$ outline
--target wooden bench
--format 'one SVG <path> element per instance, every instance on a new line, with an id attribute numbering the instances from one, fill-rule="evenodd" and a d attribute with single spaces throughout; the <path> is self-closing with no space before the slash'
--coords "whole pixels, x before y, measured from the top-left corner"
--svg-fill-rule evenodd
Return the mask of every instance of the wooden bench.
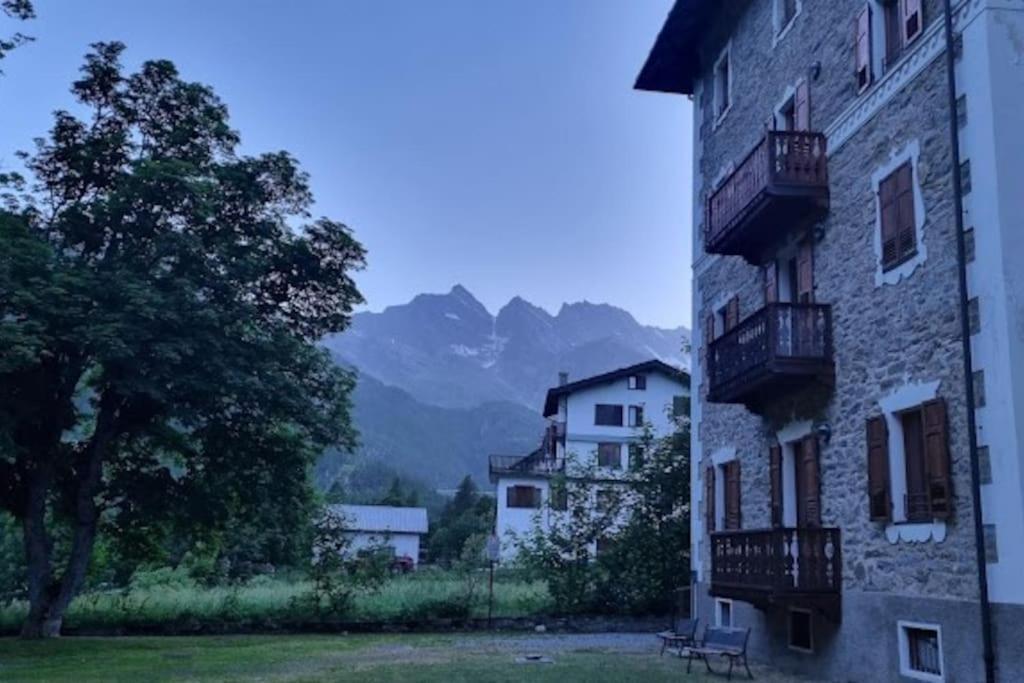
<path id="1" fill-rule="evenodd" d="M 746 628 L 709 627 L 705 629 L 703 641 L 698 645 L 688 648 L 687 665 L 688 674 L 694 657 L 703 660 L 709 672 L 715 673 L 710 664 L 709 658 L 716 656 L 727 658 L 729 662 L 728 676 L 730 680 L 733 668 L 737 661 L 743 664 L 749 677 L 754 678 L 748 666 L 746 652 L 750 629 Z"/>
<path id="2" fill-rule="evenodd" d="M 698 622 L 698 619 L 678 619 L 673 626 L 673 629 L 660 632 L 655 635 L 662 640 L 661 654 L 662 656 L 668 647 L 677 648 L 680 658 L 683 654 L 683 648 L 696 645 L 695 639 Z"/>

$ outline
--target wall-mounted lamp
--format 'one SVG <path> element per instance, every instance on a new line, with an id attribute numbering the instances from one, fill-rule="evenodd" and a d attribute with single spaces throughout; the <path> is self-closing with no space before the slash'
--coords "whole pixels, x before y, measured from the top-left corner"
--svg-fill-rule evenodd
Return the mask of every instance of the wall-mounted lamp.
<path id="1" fill-rule="evenodd" d="M 819 78 L 821 73 L 822 65 L 820 61 L 816 61 L 811 65 L 810 69 L 810 73 L 813 80 L 817 80 Z"/>
<path id="2" fill-rule="evenodd" d="M 819 440 L 823 441 L 826 445 L 830 442 L 832 434 L 832 429 L 829 423 L 821 423 L 815 426 L 815 431 Z"/>

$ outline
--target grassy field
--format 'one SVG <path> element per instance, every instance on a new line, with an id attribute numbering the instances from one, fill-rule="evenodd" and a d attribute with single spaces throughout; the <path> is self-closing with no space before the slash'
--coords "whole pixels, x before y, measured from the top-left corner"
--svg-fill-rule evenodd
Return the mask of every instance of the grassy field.
<path id="1" fill-rule="evenodd" d="M 299 606 L 298 601 L 310 588 L 309 582 L 262 578 L 239 586 L 204 588 L 189 584 L 173 584 L 138 586 L 129 589 L 86 593 L 72 603 L 65 624 L 71 628 L 114 628 L 136 625 L 172 624 L 221 624 L 302 621 L 314 617 L 309 608 Z M 356 596 L 352 609 L 343 619 L 357 621 L 402 621 L 446 616 L 445 606 L 457 602 L 467 588 L 463 578 L 440 572 L 421 572 L 391 579 L 378 590 Z M 503 577 L 495 582 L 495 616 L 519 616 L 543 614 L 553 609 L 545 583 Z M 25 603 L 17 602 L 0 607 L 0 629 L 9 633 L 16 631 L 26 611 Z M 477 578 L 472 616 L 486 616 L 486 577 Z"/>
<path id="2" fill-rule="evenodd" d="M 13 639 L 0 639 L 0 680 L 12 682 L 115 681 L 234 681 L 297 682 L 336 681 L 425 682 L 472 681 L 476 682 L 549 681 L 557 683 L 642 680 L 650 682 L 683 680 L 701 683 L 725 680 L 720 676 L 709 677 L 695 666 L 693 675 L 685 676 L 685 663 L 674 656 L 659 657 L 653 643 L 650 650 L 598 648 L 573 643 L 573 636 L 519 637 L 499 634 L 468 636 L 266 636 L 126 638 L 67 638 L 50 642 L 25 642 Z M 540 646 L 553 663 L 517 663 L 518 656 Z M 762 667 L 755 667 L 755 675 L 761 683 L 781 683 L 794 680 L 776 675 Z"/>

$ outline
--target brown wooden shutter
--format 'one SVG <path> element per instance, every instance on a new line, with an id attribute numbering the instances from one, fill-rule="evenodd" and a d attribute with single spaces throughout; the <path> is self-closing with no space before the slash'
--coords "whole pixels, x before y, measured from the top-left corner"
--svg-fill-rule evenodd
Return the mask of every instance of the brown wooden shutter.
<path id="1" fill-rule="evenodd" d="M 775 261 L 771 260 L 763 267 L 765 304 L 778 302 L 778 280 L 777 265 Z"/>
<path id="2" fill-rule="evenodd" d="M 916 38 L 922 31 L 922 23 L 921 0 L 900 0 L 901 14 L 902 37 L 904 41 L 904 44 L 908 44 Z"/>
<path id="3" fill-rule="evenodd" d="M 872 83 L 871 48 L 871 9 L 869 5 L 865 5 L 854 21 L 855 70 L 858 92 L 865 90 Z"/>
<path id="4" fill-rule="evenodd" d="M 733 296 L 728 302 L 725 315 L 725 324 L 724 326 L 726 331 L 733 329 L 739 322 L 739 300 L 738 296 Z"/>
<path id="5" fill-rule="evenodd" d="M 800 526 L 807 527 L 821 527 L 820 466 L 818 444 L 816 436 L 812 434 L 804 438 L 801 443 L 800 454 L 799 474 L 801 481 L 799 489 L 802 500 L 800 505 L 801 515 Z"/>
<path id="6" fill-rule="evenodd" d="M 867 420 L 866 428 L 867 440 L 867 459 L 870 520 L 875 521 L 890 521 L 892 517 L 891 490 L 889 473 L 888 432 L 885 416 L 877 416 Z"/>
<path id="7" fill-rule="evenodd" d="M 797 301 L 801 303 L 812 303 L 814 299 L 813 266 L 813 245 L 809 239 L 800 244 L 797 260 Z"/>
<path id="8" fill-rule="evenodd" d="M 783 521 L 782 448 L 778 445 L 774 445 L 769 448 L 770 485 L 771 523 L 772 527 L 782 527 Z"/>
<path id="9" fill-rule="evenodd" d="M 895 172 L 895 186 L 896 196 L 895 200 L 897 217 L 896 234 L 898 245 L 899 260 L 903 261 L 911 255 L 916 252 L 916 236 L 914 206 L 913 179 L 912 163 L 906 162 Z"/>
<path id="10" fill-rule="evenodd" d="M 794 110 L 795 114 L 794 118 L 796 131 L 810 131 L 810 111 L 809 88 L 807 80 L 800 80 L 796 87 L 794 97 Z"/>
<path id="11" fill-rule="evenodd" d="M 887 70 L 902 54 L 903 45 L 902 32 L 902 10 L 897 2 L 891 2 L 883 6 L 883 25 L 885 37 L 885 65 Z"/>
<path id="12" fill-rule="evenodd" d="M 922 404 L 922 418 L 924 433 L 924 451 L 927 476 L 929 501 L 932 517 L 944 520 L 950 516 L 952 509 L 952 485 L 951 481 L 946 408 L 944 399 L 939 398 Z"/>
<path id="13" fill-rule="evenodd" d="M 714 466 L 707 466 L 705 476 L 705 517 L 707 532 L 710 534 L 716 530 L 715 509 L 715 470 Z"/>
<path id="14" fill-rule="evenodd" d="M 897 185 L 897 174 L 895 173 L 880 181 L 879 189 L 880 225 L 883 268 L 891 267 L 899 262 L 899 217 Z"/>
<path id="15" fill-rule="evenodd" d="M 740 463 L 737 459 L 726 464 L 725 469 L 725 530 L 737 530 L 741 528 L 741 496 Z"/>

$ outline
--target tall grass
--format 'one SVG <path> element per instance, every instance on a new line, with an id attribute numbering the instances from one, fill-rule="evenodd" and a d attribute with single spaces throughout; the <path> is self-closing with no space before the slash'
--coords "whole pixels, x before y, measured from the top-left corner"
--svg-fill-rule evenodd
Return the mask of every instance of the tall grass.
<path id="1" fill-rule="evenodd" d="M 188 581 L 173 580 L 137 581 L 126 589 L 89 592 L 76 598 L 69 609 L 64 623 L 70 628 L 111 630 L 139 628 L 158 629 L 163 626 L 177 630 L 196 630 L 245 624 L 254 629 L 286 627 L 305 622 L 314 622 L 319 618 L 309 600 L 312 584 L 306 579 L 257 577 L 247 583 L 233 586 L 202 587 Z M 358 594 L 349 613 L 334 616 L 348 621 L 395 622 L 462 615 L 464 610 L 457 607 L 468 602 L 470 616 L 487 616 L 487 576 L 483 571 L 474 575 L 471 591 L 464 575 L 439 571 L 425 570 L 392 578 L 377 590 Z M 508 617 L 539 615 L 553 610 L 546 583 L 498 574 L 494 587 L 494 615 Z M 26 603 L 18 601 L 0 606 L 0 631 L 9 632 L 17 630 L 27 611 Z"/>

